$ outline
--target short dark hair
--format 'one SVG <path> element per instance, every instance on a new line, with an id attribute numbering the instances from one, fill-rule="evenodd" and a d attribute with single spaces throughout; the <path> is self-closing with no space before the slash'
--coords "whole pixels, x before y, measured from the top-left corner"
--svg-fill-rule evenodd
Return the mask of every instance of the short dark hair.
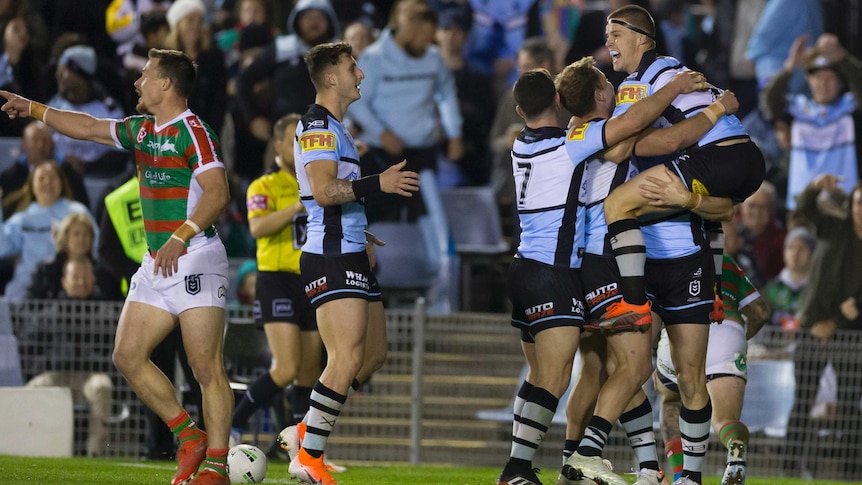
<path id="1" fill-rule="evenodd" d="M 610 13 L 607 18 L 609 22 L 613 19 L 624 21 L 622 25 L 636 32 L 644 34 L 655 41 L 656 31 L 655 22 L 651 14 L 644 8 L 637 5 L 626 5 Z"/>
<path id="2" fill-rule="evenodd" d="M 539 116 L 553 104 L 556 93 L 554 82 L 550 74 L 546 69 L 541 68 L 527 71 L 521 74 L 514 84 L 513 91 L 514 97 L 517 104 L 521 109 L 528 120 Z"/>
<path id="3" fill-rule="evenodd" d="M 177 94 L 185 98 L 189 97 L 194 87 L 197 76 L 197 63 L 191 59 L 188 55 L 181 51 L 165 49 L 150 49 L 148 53 L 149 59 L 159 59 L 159 76 L 169 78 Z"/>
<path id="4" fill-rule="evenodd" d="M 273 127 L 273 132 L 274 136 L 277 141 L 282 141 L 285 136 L 285 128 L 291 124 L 298 124 L 302 117 L 302 115 L 298 113 L 291 113 L 284 116 L 277 120 Z"/>
<path id="5" fill-rule="evenodd" d="M 595 91 L 600 88 L 601 78 L 595 68 L 595 63 L 592 56 L 587 56 L 565 67 L 561 73 L 556 76 L 555 82 L 556 88 L 559 93 L 562 106 L 573 115 L 578 117 L 586 115 L 595 109 Z"/>
<path id="6" fill-rule="evenodd" d="M 162 27 L 170 27 L 166 17 L 166 13 L 163 11 L 153 11 L 141 14 L 140 27 L 140 33 L 145 37 L 150 34 L 157 33 Z"/>
<path id="7" fill-rule="evenodd" d="M 345 42 L 319 44 L 311 48 L 304 57 L 311 80 L 315 87 L 318 91 L 322 86 L 322 77 L 326 70 L 330 68 L 338 65 L 342 55 L 352 56 L 352 48 L 350 44 Z"/>

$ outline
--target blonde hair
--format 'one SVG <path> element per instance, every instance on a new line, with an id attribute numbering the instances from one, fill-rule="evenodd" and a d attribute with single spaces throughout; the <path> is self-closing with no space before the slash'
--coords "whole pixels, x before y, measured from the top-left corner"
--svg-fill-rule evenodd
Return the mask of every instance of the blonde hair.
<path id="1" fill-rule="evenodd" d="M 70 200 L 74 200 L 74 195 L 65 173 L 56 160 L 50 159 L 39 163 L 31 171 L 24 186 L 9 194 L 4 200 L 3 205 L 3 209 L 12 209 L 12 213 L 16 213 L 22 211 L 27 208 L 30 204 L 36 200 L 33 190 L 34 177 L 37 169 L 44 165 L 50 165 L 59 178 L 61 183 L 61 190 L 60 199 L 64 198 Z"/>
<path id="2" fill-rule="evenodd" d="M 54 238 L 55 248 L 58 253 L 63 252 L 67 252 L 68 237 L 69 229 L 75 224 L 81 224 L 85 225 L 89 232 L 92 239 L 95 239 L 95 230 L 92 222 L 88 216 L 84 213 L 74 212 L 65 216 L 59 224 Z M 93 240 L 93 244 L 95 244 L 95 240 Z"/>

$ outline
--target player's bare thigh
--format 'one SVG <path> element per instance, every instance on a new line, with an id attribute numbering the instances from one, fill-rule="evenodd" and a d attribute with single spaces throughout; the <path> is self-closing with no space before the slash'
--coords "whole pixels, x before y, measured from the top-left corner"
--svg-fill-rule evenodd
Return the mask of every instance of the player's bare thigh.
<path id="1" fill-rule="evenodd" d="M 613 190 L 605 201 L 605 215 L 609 223 L 628 218 L 633 218 L 652 213 L 665 212 L 666 208 L 649 205 L 650 200 L 644 197 L 640 192 L 639 185 L 647 182 L 647 177 L 665 180 L 675 175 L 668 174 L 663 165 L 658 165 L 647 169 Z"/>
<path id="2" fill-rule="evenodd" d="M 114 353 L 114 360 L 121 369 L 126 365 L 140 365 L 148 359 L 153 350 L 174 328 L 177 322 L 176 317 L 165 310 L 143 303 L 131 301 L 126 301 L 120 316 L 115 338 Z"/>

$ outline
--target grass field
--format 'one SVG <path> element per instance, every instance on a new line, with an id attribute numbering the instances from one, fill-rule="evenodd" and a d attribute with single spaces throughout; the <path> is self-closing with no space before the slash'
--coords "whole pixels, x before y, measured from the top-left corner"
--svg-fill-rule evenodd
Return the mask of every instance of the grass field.
<path id="1" fill-rule="evenodd" d="M 99 459 L 58 459 L 0 456 L 0 485 L 92 485 L 103 484 L 148 485 L 169 484 L 175 466 L 169 462 L 151 462 Z M 386 466 L 352 466 L 348 472 L 336 475 L 336 479 L 343 485 L 493 485 L 499 473 L 498 469 L 478 468 L 412 467 L 401 465 Z M 845 484 L 848 482 L 808 481 L 780 478 L 749 477 L 747 485 L 832 485 Z M 280 484 L 298 483 L 288 477 L 287 463 L 271 461 L 265 483 Z M 546 485 L 554 483 L 557 474 L 555 470 L 547 470 L 539 476 Z M 704 485 L 719 485 L 721 477 L 707 477 Z"/>

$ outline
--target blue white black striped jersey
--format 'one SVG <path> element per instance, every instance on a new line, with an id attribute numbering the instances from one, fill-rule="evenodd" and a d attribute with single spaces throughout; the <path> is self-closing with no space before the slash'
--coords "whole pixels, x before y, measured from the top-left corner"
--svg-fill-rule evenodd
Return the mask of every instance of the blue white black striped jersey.
<path id="1" fill-rule="evenodd" d="M 337 178 L 352 181 L 360 178 L 359 156 L 353 138 L 341 122 L 334 118 L 328 109 L 314 103 L 296 126 L 295 160 L 301 161 L 301 166 L 297 168 L 297 179 L 299 183 L 300 197 L 308 215 L 307 230 L 307 239 L 301 250 L 305 252 L 330 256 L 360 252 L 365 250 L 365 231 L 367 222 L 363 204 L 357 201 L 332 206 L 320 207 L 313 198 L 305 168 L 308 164 L 321 160 L 328 160 L 337 163 Z"/>
<path id="2" fill-rule="evenodd" d="M 625 112 L 632 104 L 662 88 L 680 71 L 687 69 L 676 58 L 665 56 L 658 56 L 654 50 L 644 54 L 637 71 L 628 76 L 618 87 L 614 117 Z M 666 127 L 680 122 L 700 112 L 715 100 L 722 90 L 713 86 L 711 89 L 678 95 L 654 124 L 655 127 Z M 700 139 L 698 147 L 723 140 L 747 135 L 747 132 L 735 115 L 726 115 L 719 119 L 713 128 Z"/>
<path id="3" fill-rule="evenodd" d="M 580 249 L 583 245 L 583 223 L 582 210 L 577 202 L 577 194 L 582 172 L 582 165 L 577 166 L 569 156 L 565 146 L 566 132 L 562 128 L 550 127 L 535 129 L 525 127 L 514 142 L 512 153 L 512 164 L 515 183 L 516 199 L 521 231 L 517 257 L 527 258 L 558 267 L 579 268 L 581 261 Z"/>

